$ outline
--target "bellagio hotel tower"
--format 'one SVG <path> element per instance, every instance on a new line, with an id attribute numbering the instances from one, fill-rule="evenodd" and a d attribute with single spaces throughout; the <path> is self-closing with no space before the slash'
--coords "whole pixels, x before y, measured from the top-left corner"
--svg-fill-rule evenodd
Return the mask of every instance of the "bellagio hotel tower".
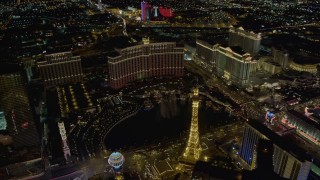
<path id="1" fill-rule="evenodd" d="M 183 61 L 184 51 L 182 47 L 177 47 L 175 43 L 171 42 L 164 42 L 162 43 L 155 43 L 149 44 L 139 45 L 118 50 L 118 54 L 112 57 L 108 57 L 108 66 L 110 78 L 110 83 L 111 87 L 116 89 L 124 87 L 128 83 L 140 79 L 153 77 L 170 76 L 183 76 Z"/>

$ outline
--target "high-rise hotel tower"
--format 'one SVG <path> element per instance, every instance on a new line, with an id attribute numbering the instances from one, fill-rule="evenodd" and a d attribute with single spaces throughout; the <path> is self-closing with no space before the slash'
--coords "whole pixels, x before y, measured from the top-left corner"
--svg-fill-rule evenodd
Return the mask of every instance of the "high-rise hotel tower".
<path id="1" fill-rule="evenodd" d="M 293 180 L 299 179 L 300 180 L 307 180 L 312 164 L 312 160 L 311 156 L 306 153 L 306 151 L 300 148 L 293 143 L 289 142 L 266 126 L 261 123 L 254 120 L 250 120 L 250 121 L 246 123 L 243 138 L 242 146 L 240 152 L 240 156 L 252 169 L 256 169 L 256 162 L 257 146 L 259 139 L 264 139 L 272 141 L 274 145 L 273 146 L 274 151 L 273 154 L 273 171 L 281 177 L 286 178 Z"/>
<path id="2" fill-rule="evenodd" d="M 245 87 L 249 85 L 250 70 L 252 66 L 252 64 L 256 63 L 253 59 L 251 55 L 242 51 L 240 48 L 234 47 L 226 47 L 220 46 L 217 50 L 216 64 L 216 72 L 217 76 L 222 77 L 236 85 L 241 87 Z"/>
<path id="3" fill-rule="evenodd" d="M 183 59 L 184 51 L 182 47 L 177 47 L 175 43 L 171 42 L 164 42 L 162 43 L 154 43 L 134 46 L 119 50 L 117 55 L 113 57 L 108 57 L 108 63 L 109 75 L 110 83 L 111 87 L 117 89 L 123 87 L 128 83 L 135 80 L 152 77 L 173 76 L 183 76 Z"/>
<path id="4" fill-rule="evenodd" d="M 252 54 L 250 55 L 254 55 L 258 53 L 260 49 L 261 38 L 261 34 L 259 33 L 250 32 L 246 31 L 241 27 L 237 28 L 233 28 L 232 26 L 229 31 L 229 46 L 239 46 L 246 52 Z"/>
<path id="5" fill-rule="evenodd" d="M 197 39 L 196 44 L 196 56 L 194 57 L 194 61 L 203 68 L 207 70 L 210 74 L 214 74 L 225 79 L 235 85 L 240 87 L 244 87 L 248 86 L 252 66 L 256 63 L 256 62 L 249 53 L 244 52 L 239 46 L 231 47 L 226 47 L 219 44 L 212 45 L 204 41 Z"/>
<path id="6" fill-rule="evenodd" d="M 71 52 L 60 52 L 62 53 L 57 53 L 45 55 L 44 60 L 37 63 L 39 71 L 40 71 L 40 75 L 44 82 L 44 85 L 47 87 L 66 84 L 70 83 L 74 83 L 82 81 L 83 76 L 81 64 L 81 60 L 80 56 L 73 56 Z"/>

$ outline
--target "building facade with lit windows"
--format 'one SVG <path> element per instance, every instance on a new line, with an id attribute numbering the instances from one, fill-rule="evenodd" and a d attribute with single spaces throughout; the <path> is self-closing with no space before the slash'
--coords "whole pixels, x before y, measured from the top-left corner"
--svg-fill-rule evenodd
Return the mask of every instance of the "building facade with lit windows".
<path id="1" fill-rule="evenodd" d="M 215 67 L 218 49 L 219 48 L 219 44 L 212 45 L 204 41 L 197 39 L 196 42 L 196 55 L 194 58 L 195 63 L 196 63 L 206 70 L 211 73 L 215 72 Z"/>
<path id="2" fill-rule="evenodd" d="M 44 85 L 47 87 L 66 84 L 71 83 L 81 82 L 83 78 L 83 75 L 80 56 L 73 56 L 71 52 L 60 52 L 62 53 L 57 53 L 45 55 L 44 60 L 42 61 L 37 62 L 37 66 L 39 70 L 40 75 L 44 82 Z"/>
<path id="3" fill-rule="evenodd" d="M 108 63 L 109 75 L 110 83 L 111 87 L 117 89 L 123 87 L 128 83 L 135 80 L 152 77 L 173 76 L 183 76 L 183 61 L 184 51 L 183 47 L 177 47 L 176 43 L 168 42 L 164 42 L 162 43 L 154 43 L 130 47 L 118 50 L 118 54 L 113 57 L 108 57 Z"/>
<path id="4" fill-rule="evenodd" d="M 245 124 L 245 130 L 244 130 L 242 146 L 240 150 L 240 156 L 252 169 L 256 169 L 257 148 L 256 150 L 259 139 L 266 139 L 272 141 L 274 150 L 273 155 L 273 171 L 280 176 L 287 179 L 294 180 L 298 179 L 300 180 L 304 180 L 308 179 L 309 173 L 311 169 L 312 164 L 312 160 L 311 156 L 307 154 L 305 150 L 302 149 L 296 145 L 286 140 L 275 132 L 270 129 L 261 123 L 255 120 L 251 120 Z"/>
<path id="5" fill-rule="evenodd" d="M 254 55 L 258 53 L 260 49 L 261 39 L 261 34 L 259 33 L 250 32 L 246 31 L 241 27 L 237 28 L 231 27 L 229 30 L 229 46 L 239 46 L 246 52 L 252 54 L 250 55 Z"/>
<path id="6" fill-rule="evenodd" d="M 221 77 L 229 81 L 233 84 L 240 87 L 244 87 L 248 86 L 251 69 L 252 66 L 257 63 L 255 62 L 251 56 L 251 55 L 240 50 L 239 51 L 239 47 L 225 47 L 219 46 L 217 53 L 216 62 L 215 64 L 216 68 L 216 72 L 217 76 Z"/>
<path id="7" fill-rule="evenodd" d="M 262 70 L 267 72 L 271 74 L 277 74 L 281 72 L 282 70 L 282 69 L 281 65 L 274 61 L 268 57 L 261 57 L 259 60 L 257 66 L 258 64 L 256 71 L 258 70 Z"/>
<path id="8" fill-rule="evenodd" d="M 299 64 L 291 61 L 289 67 L 294 70 L 302 72 L 316 73 L 318 72 L 317 67 L 317 65 L 315 64 Z"/>
<path id="9" fill-rule="evenodd" d="M 229 81 L 233 84 L 240 87 L 245 87 L 249 84 L 249 80 L 251 69 L 255 66 L 256 62 L 249 53 L 245 53 L 239 46 L 233 47 L 225 47 L 218 44 L 212 45 L 208 43 L 201 40 L 196 40 L 196 54 L 194 57 L 194 62 L 211 74 L 214 74 Z"/>
<path id="10" fill-rule="evenodd" d="M 259 131 L 248 124 L 247 125 L 246 123 L 245 128 L 243 135 L 243 139 L 242 144 L 239 155 L 253 170 L 255 167 L 256 146 L 258 143 L 259 139 L 267 139 L 267 137 L 261 133 Z"/>
<path id="11" fill-rule="evenodd" d="M 289 110 L 288 112 L 287 110 L 285 122 L 291 126 L 295 127 L 296 128 L 298 133 L 299 133 L 308 139 L 319 145 L 320 145 L 320 124 L 306 116 L 294 110 Z"/>
<path id="12" fill-rule="evenodd" d="M 288 68 L 289 64 L 290 64 L 289 53 L 285 50 L 273 47 L 272 46 L 272 51 L 273 61 L 277 63 L 283 68 Z"/>

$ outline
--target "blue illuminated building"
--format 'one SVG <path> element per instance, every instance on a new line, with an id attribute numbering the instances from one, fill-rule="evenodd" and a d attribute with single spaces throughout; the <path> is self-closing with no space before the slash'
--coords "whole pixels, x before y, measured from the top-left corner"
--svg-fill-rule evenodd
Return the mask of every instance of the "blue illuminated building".
<path id="1" fill-rule="evenodd" d="M 242 146 L 240 152 L 240 156 L 252 169 L 256 169 L 257 149 L 257 145 L 260 139 L 264 139 L 269 140 L 273 143 L 273 171 L 281 177 L 283 178 L 292 179 L 307 180 L 310 172 L 313 165 L 312 158 L 307 152 L 299 147 L 289 140 L 281 136 L 264 125 L 256 120 L 249 120 L 245 125 L 245 130 L 244 130 Z"/>

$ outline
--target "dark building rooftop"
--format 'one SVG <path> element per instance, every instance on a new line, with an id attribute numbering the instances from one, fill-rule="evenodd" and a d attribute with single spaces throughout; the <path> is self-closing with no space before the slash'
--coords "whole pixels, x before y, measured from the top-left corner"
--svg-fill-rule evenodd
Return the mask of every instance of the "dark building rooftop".
<path id="1" fill-rule="evenodd" d="M 120 55 L 121 54 L 117 51 L 112 51 L 109 55 L 108 53 L 108 57 L 116 57 Z"/>
<path id="2" fill-rule="evenodd" d="M 283 45 L 277 44 L 273 44 L 275 45 L 271 46 L 277 50 L 284 51 L 282 52 L 287 52 L 289 51 L 282 46 Z"/>
<path id="3" fill-rule="evenodd" d="M 264 62 L 266 62 L 275 66 L 281 67 L 280 66 L 280 64 L 276 62 L 275 62 L 271 59 L 269 59 Z"/>
<path id="4" fill-rule="evenodd" d="M 234 52 L 240 55 L 248 54 L 239 46 L 235 46 L 221 45 L 221 47 L 228 48 L 228 47 Z"/>
<path id="5" fill-rule="evenodd" d="M 219 35 L 215 37 L 210 36 L 206 37 L 198 37 L 198 39 L 207 43 L 211 45 L 220 44 L 224 45 L 228 45 L 228 43 L 226 39 L 227 35 L 226 33 L 224 37 L 224 34 L 220 34 L 222 35 Z"/>
<path id="6" fill-rule="evenodd" d="M 247 53 L 244 51 L 243 50 L 240 46 L 231 46 L 230 49 L 231 47 L 232 51 L 236 52 L 238 54 L 243 55 Z"/>

